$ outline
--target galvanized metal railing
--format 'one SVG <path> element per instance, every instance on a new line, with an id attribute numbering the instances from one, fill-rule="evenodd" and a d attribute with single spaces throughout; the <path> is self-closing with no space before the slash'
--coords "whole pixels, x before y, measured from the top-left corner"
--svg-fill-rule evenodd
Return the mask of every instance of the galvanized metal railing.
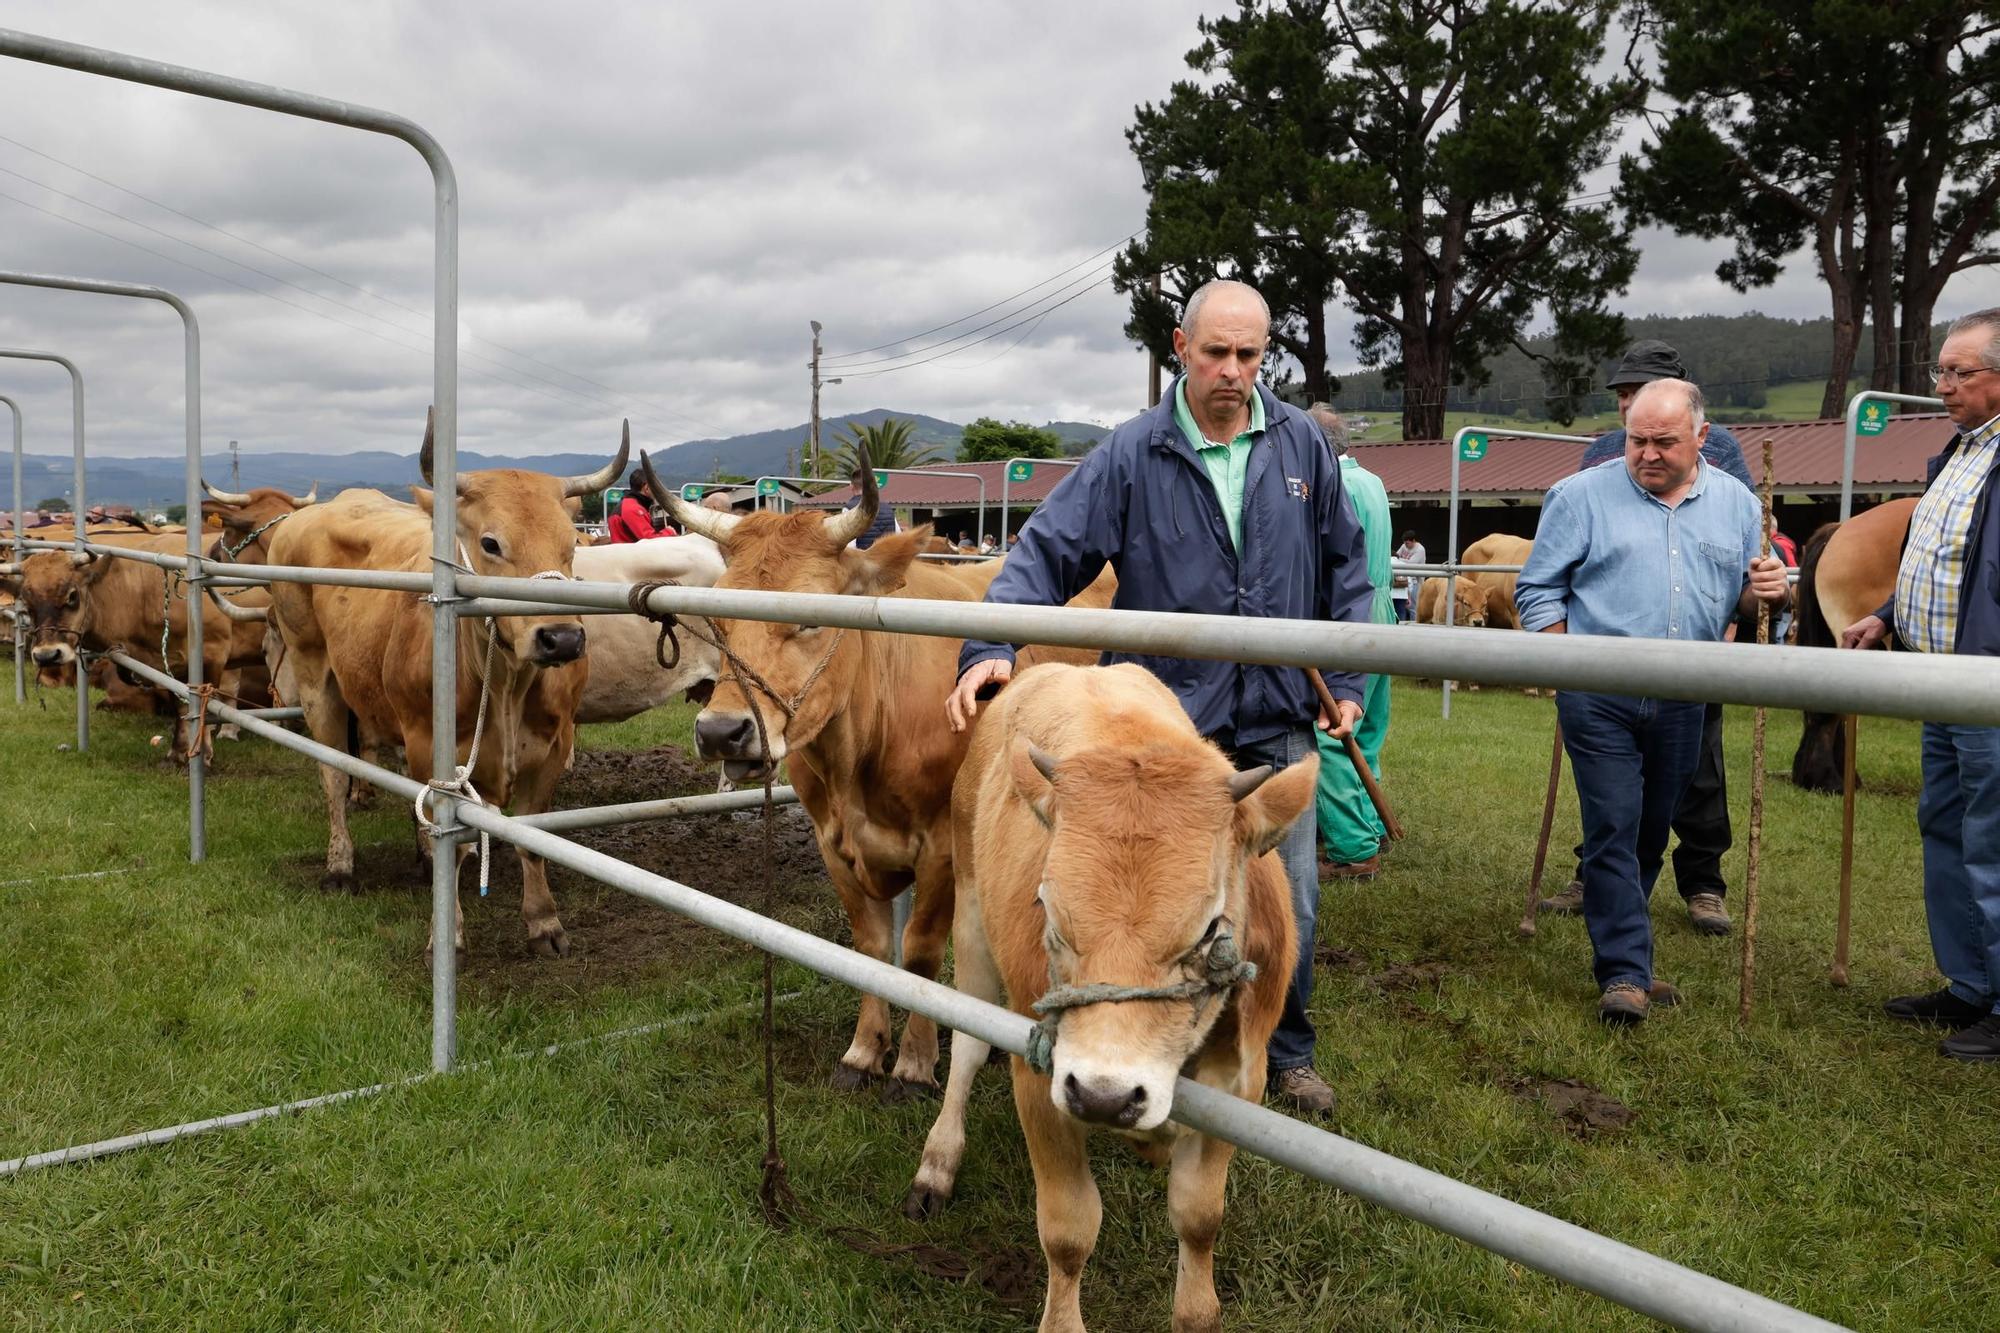
<path id="1" fill-rule="evenodd" d="M 83 377 L 74 362 L 53 352 L 13 348 L 0 348 L 0 358 L 48 361 L 61 366 L 69 375 L 72 387 L 73 461 L 73 499 L 74 545 L 68 549 L 80 549 L 85 535 L 85 426 Z M 21 442 L 18 413 L 16 408 L 15 478 L 17 521 L 15 549 L 17 558 L 27 545 L 24 539 L 25 515 L 21 493 Z M 87 751 L 89 735 L 88 689 L 79 688 L 76 710 L 76 747 L 79 753 Z M 79 679 L 83 673 L 83 663 L 79 661 Z M 17 635 L 21 627 L 17 619 Z"/>

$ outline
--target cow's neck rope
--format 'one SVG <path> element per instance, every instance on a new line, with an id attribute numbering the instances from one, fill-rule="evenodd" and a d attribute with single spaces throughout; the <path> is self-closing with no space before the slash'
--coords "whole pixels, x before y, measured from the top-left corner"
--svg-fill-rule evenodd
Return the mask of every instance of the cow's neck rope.
<path id="1" fill-rule="evenodd" d="M 418 793 L 413 804 L 415 818 L 421 830 L 434 835 L 438 827 L 428 814 L 427 807 L 432 792 L 451 794 L 481 807 L 489 805 L 470 780 L 477 764 L 491 691 L 491 661 L 497 636 L 497 618 L 486 615 L 487 636 L 479 671 L 480 694 L 472 740 L 465 763 L 454 766 L 451 779 L 431 778 Z M 482 829 L 479 833 L 479 896 L 487 897 L 490 887 L 490 833 Z M 462 541 L 458 545 L 460 563 L 445 562 L 462 573 L 473 574 L 469 554 Z M 544 570 L 529 576 L 534 580 L 569 580 L 572 576 L 560 570 Z M 427 597 L 422 599 L 436 604 L 439 598 Z"/>
<path id="2" fill-rule="evenodd" d="M 682 621 L 673 612 L 654 612 L 648 604 L 651 594 L 659 589 L 683 586 L 676 580 L 637 583 L 628 590 L 627 602 L 634 613 L 655 621 L 661 625 L 660 639 L 656 642 L 656 659 L 663 669 L 671 669 L 679 662 L 681 651 L 674 630 L 683 629 L 716 648 L 729 670 L 724 679 L 735 678 L 756 720 L 762 752 L 769 755 L 761 714 L 752 695 L 753 690 L 766 696 L 789 721 L 793 720 L 812 689 L 830 665 L 847 632 L 844 627 L 837 630 L 829 646 L 798 689 L 788 698 L 781 695 L 731 648 L 716 621 L 708 616 L 695 616 L 705 628 L 705 633 Z M 666 658 L 667 644 L 674 646 L 672 660 Z"/>
<path id="3" fill-rule="evenodd" d="M 1053 959 L 1050 964 L 1050 986 L 1031 1007 L 1043 1017 L 1029 1035 L 1025 1058 L 1030 1068 L 1041 1075 L 1051 1075 L 1058 1023 L 1063 1012 L 1095 1004 L 1147 1000 L 1198 1000 L 1194 1020 L 1198 1022 L 1212 999 L 1254 979 L 1259 971 L 1255 963 L 1242 958 L 1232 932 L 1220 929 L 1207 949 L 1201 976 L 1169 985 L 1150 987 L 1119 986 L 1099 983 L 1080 986 L 1056 984 Z"/>

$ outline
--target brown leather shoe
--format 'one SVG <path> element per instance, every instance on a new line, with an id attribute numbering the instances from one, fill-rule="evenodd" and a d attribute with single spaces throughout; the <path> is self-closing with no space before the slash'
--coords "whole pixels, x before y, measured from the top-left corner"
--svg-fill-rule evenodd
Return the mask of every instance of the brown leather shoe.
<path id="1" fill-rule="evenodd" d="M 1704 892 L 1692 895 L 1687 901 L 1687 905 L 1690 923 L 1698 933 L 1717 936 L 1726 936 L 1731 932 L 1732 922 L 1722 897 L 1717 894 Z"/>
<path id="2" fill-rule="evenodd" d="M 1581 916 L 1583 908 L 1584 886 L 1580 880 L 1572 880 L 1566 888 L 1551 897 L 1542 899 L 1537 905 L 1538 912 L 1564 916 Z"/>
<path id="3" fill-rule="evenodd" d="M 1319 872 L 1322 879 L 1347 879 L 1359 881 L 1373 880 L 1381 872 L 1381 859 L 1379 854 L 1358 862 L 1344 863 L 1322 860 L 1319 864 Z"/>
<path id="4" fill-rule="evenodd" d="M 1644 1021 L 1648 1013 L 1650 997 L 1648 991 L 1631 982 L 1614 982 L 1603 990 L 1598 1008 L 1600 1020 L 1612 1026 L 1631 1026 Z"/>
<path id="5" fill-rule="evenodd" d="M 1336 1105 L 1336 1096 L 1333 1090 L 1311 1065 L 1281 1071 L 1273 1077 L 1267 1095 L 1269 1100 L 1289 1111 L 1312 1118 L 1332 1118 Z"/>

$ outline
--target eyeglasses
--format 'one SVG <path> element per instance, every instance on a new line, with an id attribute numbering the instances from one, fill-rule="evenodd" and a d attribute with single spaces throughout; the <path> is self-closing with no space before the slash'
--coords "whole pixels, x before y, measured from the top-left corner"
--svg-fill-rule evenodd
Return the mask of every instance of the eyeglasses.
<path id="1" fill-rule="evenodd" d="M 1961 383 L 1975 375 L 1992 371 L 1995 367 L 1985 366 L 1962 370 L 1938 365 L 1933 365 L 1925 368 L 1933 387 L 1942 387 L 1948 383 L 1954 384 Z"/>

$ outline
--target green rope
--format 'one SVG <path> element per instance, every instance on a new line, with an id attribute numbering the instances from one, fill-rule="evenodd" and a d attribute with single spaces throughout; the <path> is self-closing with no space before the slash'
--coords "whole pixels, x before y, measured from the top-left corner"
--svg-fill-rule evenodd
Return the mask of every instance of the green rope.
<path id="1" fill-rule="evenodd" d="M 1241 957 L 1232 932 L 1220 931 L 1209 947 L 1203 976 L 1159 987 L 1131 987 L 1098 983 L 1083 986 L 1053 985 L 1030 1007 L 1043 1018 L 1030 1033 L 1025 1058 L 1030 1068 L 1038 1074 L 1051 1075 L 1057 1028 L 1064 1011 L 1096 1004 L 1144 1000 L 1172 1000 L 1197 999 L 1223 992 L 1253 980 L 1259 972 L 1256 964 Z"/>

